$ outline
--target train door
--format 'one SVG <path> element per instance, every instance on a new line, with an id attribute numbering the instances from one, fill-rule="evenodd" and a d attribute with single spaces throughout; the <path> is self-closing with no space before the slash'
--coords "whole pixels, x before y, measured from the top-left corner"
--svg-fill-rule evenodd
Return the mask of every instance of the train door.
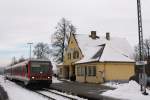
<path id="1" fill-rule="evenodd" d="M 25 67 L 25 77 L 29 76 L 28 75 L 28 64 L 26 64 Z"/>

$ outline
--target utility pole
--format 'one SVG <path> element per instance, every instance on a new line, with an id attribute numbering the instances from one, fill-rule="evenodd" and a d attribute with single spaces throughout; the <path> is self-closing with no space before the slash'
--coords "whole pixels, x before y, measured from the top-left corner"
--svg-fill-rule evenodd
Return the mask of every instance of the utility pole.
<path id="1" fill-rule="evenodd" d="M 142 91 L 144 95 L 148 95 L 148 93 L 146 93 L 146 87 L 147 79 L 145 71 L 145 64 L 144 60 L 143 45 L 143 35 L 142 20 L 141 8 L 141 4 L 140 0 L 137 0 L 137 7 L 138 21 L 138 28 L 139 42 L 139 62 L 136 64 L 139 65 L 141 72 L 140 70 L 139 77 L 139 82 L 141 86 L 141 91 Z"/>
<path id="2" fill-rule="evenodd" d="M 34 43 L 29 42 L 31 43 L 26 43 L 30 46 L 29 53 L 29 58 L 31 61 L 31 45 Z"/>
<path id="3" fill-rule="evenodd" d="M 138 20 L 138 27 L 139 41 L 139 57 L 140 55 L 139 60 L 142 61 L 144 60 L 143 49 L 143 34 L 142 21 L 141 9 L 141 5 L 140 0 L 137 0 L 137 6 Z"/>

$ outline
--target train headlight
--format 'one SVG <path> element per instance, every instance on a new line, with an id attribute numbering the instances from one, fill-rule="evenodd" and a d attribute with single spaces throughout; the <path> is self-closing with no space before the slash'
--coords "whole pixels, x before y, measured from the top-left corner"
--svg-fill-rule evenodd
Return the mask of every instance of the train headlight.
<path id="1" fill-rule="evenodd" d="M 47 78 L 50 79 L 50 77 Z"/>
<path id="2" fill-rule="evenodd" d="M 35 77 L 32 77 L 33 80 Z"/>

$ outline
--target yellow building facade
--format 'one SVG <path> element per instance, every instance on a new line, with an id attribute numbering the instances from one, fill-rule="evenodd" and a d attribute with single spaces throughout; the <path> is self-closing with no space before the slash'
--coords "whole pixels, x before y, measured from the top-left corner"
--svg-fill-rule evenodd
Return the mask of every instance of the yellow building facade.
<path id="1" fill-rule="evenodd" d="M 83 56 L 81 52 L 79 47 L 78 46 L 76 41 L 74 37 L 74 34 L 71 34 L 69 41 L 68 46 L 64 52 L 64 60 L 62 61 L 65 61 L 61 64 L 57 66 L 59 66 L 59 77 L 67 79 L 69 79 L 74 72 L 75 74 L 75 62 L 80 60 Z M 74 57 L 73 55 L 74 53 Z"/>
<path id="2" fill-rule="evenodd" d="M 71 34 L 68 45 L 64 52 L 64 62 L 58 65 L 59 71 L 59 77 L 61 78 L 68 79 L 73 75 L 77 76 L 76 77 L 76 81 L 80 82 L 97 83 L 102 83 L 106 81 L 125 81 L 129 80 L 130 77 L 134 75 L 134 60 L 130 59 L 127 51 L 130 51 L 130 45 L 128 48 L 128 44 L 123 46 L 117 45 L 118 41 L 126 43 L 127 42 L 122 39 L 114 38 L 110 38 L 109 34 L 107 32 L 106 37 L 101 37 L 97 36 L 95 31 L 91 31 L 91 35 L 85 35 L 81 34 L 79 35 Z"/>
<path id="3" fill-rule="evenodd" d="M 96 62 L 94 63 L 84 64 L 80 64 L 76 65 L 76 71 L 77 81 L 82 82 L 97 83 L 102 83 L 106 81 L 124 81 L 129 80 L 129 79 L 133 74 L 134 76 L 134 63 L 113 63 L 115 62 L 111 63 L 112 62 L 102 63 Z M 96 70 L 94 74 L 90 75 L 89 76 L 87 71 L 84 70 L 88 70 L 89 67 L 95 67 L 95 71 Z M 80 75 L 77 68 L 79 67 L 82 67 L 85 72 L 83 75 Z"/>

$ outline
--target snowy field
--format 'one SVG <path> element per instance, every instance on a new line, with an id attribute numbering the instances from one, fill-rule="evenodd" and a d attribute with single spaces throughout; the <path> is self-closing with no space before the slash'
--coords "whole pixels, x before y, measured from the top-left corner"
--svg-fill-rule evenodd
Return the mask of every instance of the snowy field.
<path id="1" fill-rule="evenodd" d="M 115 98 L 119 99 L 134 100 L 150 100 L 150 94 L 150 90 L 147 90 L 147 93 L 148 91 L 149 95 L 146 96 L 141 94 L 140 87 L 141 86 L 134 81 L 131 81 L 128 83 L 119 84 L 115 83 L 106 83 L 103 85 L 114 87 L 117 89 L 113 90 L 109 90 L 99 95 L 102 95 Z M 46 98 L 42 97 L 42 96 L 24 88 L 12 82 L 7 80 L 5 81 L 4 82 L 4 77 L 2 76 L 0 76 L 0 84 L 5 90 L 6 91 L 7 91 L 9 98 L 9 100 L 31 100 L 32 97 L 32 100 L 49 100 Z M 58 79 L 53 77 L 53 83 L 59 83 L 63 81 L 56 80 Z M 77 97 L 63 93 L 62 94 L 72 97 L 74 97 L 79 100 L 84 100 L 81 98 Z M 56 92 L 58 91 L 52 90 Z M 59 100 L 58 97 L 57 100 Z"/>
<path id="2" fill-rule="evenodd" d="M 0 76 L 0 84 L 4 89 L 7 93 L 9 97 L 9 100 L 47 100 L 49 99 L 45 98 L 38 94 L 24 88 L 12 82 L 7 80 L 5 81 L 4 82 L 4 77 L 2 76 Z M 85 100 L 81 98 L 76 96 L 68 95 L 65 93 L 61 93 L 68 96 L 73 97 L 79 100 Z M 56 80 L 58 79 L 53 77 L 53 83 L 59 83 L 62 81 Z M 59 100 L 59 98 L 56 98 L 56 100 Z M 53 95 L 52 96 L 53 98 Z"/>
<path id="3" fill-rule="evenodd" d="M 140 85 L 134 81 L 130 81 L 129 83 L 119 84 L 110 83 L 106 83 L 105 85 L 117 88 L 118 89 L 112 90 L 110 90 L 103 93 L 102 95 L 116 98 L 120 99 L 133 100 L 150 100 L 150 94 L 150 90 L 147 90 L 147 93 L 148 91 L 149 95 L 146 96 L 141 93 L 140 89 Z"/>
<path id="4" fill-rule="evenodd" d="M 20 86 L 19 86 L 12 82 L 7 80 L 5 82 L 3 76 L 0 76 L 0 84 L 4 89 L 7 93 L 9 97 L 9 100 L 32 100 L 30 99 L 35 100 L 47 100 L 47 98 L 45 98 L 31 91 L 25 89 Z"/>

